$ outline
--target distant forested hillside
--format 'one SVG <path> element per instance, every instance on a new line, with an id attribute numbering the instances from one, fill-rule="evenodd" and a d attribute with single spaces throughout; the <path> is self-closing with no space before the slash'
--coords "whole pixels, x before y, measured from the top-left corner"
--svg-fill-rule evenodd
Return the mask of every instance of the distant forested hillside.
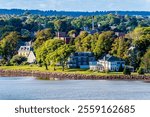
<path id="1" fill-rule="evenodd" d="M 35 10 L 29 10 L 13 9 L 0 9 L 0 14 L 10 14 L 21 15 L 25 13 L 36 14 L 48 16 L 58 15 L 59 16 L 63 15 L 68 16 L 75 16 L 73 17 L 84 16 L 99 15 L 104 15 L 112 13 L 112 14 L 116 14 L 116 13 L 120 15 L 137 15 L 146 16 L 150 16 L 150 12 L 148 11 L 116 11 L 118 12 L 114 11 L 101 11 L 91 12 L 87 12 L 71 11 L 55 11 L 51 10 L 47 11 Z"/>

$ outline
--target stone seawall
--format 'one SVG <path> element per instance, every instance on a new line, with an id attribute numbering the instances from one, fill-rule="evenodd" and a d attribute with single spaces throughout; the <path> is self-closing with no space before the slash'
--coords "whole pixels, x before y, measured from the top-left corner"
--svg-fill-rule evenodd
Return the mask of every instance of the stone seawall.
<path id="1" fill-rule="evenodd" d="M 54 72 L 46 72 L 32 71 L 16 70 L 0 70 L 0 76 L 32 76 L 37 77 L 41 79 L 45 79 L 50 80 L 48 79 L 54 78 L 62 80 L 68 79 L 71 80 L 146 80 L 150 81 L 150 76 L 140 75 L 118 75 L 102 76 L 91 75 L 75 74 L 64 73 Z"/>

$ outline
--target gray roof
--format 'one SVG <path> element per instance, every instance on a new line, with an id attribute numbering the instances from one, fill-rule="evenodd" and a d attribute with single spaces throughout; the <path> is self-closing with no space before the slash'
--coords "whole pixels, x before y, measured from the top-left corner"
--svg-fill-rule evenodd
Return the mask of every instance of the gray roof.
<path id="1" fill-rule="evenodd" d="M 20 52 L 25 52 L 30 51 L 28 52 L 32 51 L 32 50 L 31 46 L 21 46 L 19 49 Z"/>
<path id="2" fill-rule="evenodd" d="M 100 57 L 100 60 L 105 60 L 110 62 L 117 61 L 125 61 L 123 60 L 122 59 L 108 54 L 104 54 L 104 55 Z"/>

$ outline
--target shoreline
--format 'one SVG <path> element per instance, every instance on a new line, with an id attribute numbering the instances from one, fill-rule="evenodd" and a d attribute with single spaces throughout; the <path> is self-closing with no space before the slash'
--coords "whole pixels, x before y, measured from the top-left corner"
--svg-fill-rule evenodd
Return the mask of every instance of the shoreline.
<path id="1" fill-rule="evenodd" d="M 43 72 L 34 70 L 30 71 L 24 70 L 4 70 L 0 69 L 0 76 L 16 76 L 14 77 L 19 76 L 30 76 L 37 77 L 44 80 L 49 80 L 53 78 L 53 79 L 68 80 L 137 80 L 150 81 L 150 76 L 142 75 L 118 75 L 102 76 L 92 75 L 76 74 L 63 73 L 57 72 Z"/>

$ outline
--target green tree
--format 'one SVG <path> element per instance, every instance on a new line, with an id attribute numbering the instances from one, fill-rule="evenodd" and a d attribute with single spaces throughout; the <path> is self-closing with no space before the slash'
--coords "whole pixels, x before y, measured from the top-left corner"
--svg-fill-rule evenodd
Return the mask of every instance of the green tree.
<path id="1" fill-rule="evenodd" d="M 99 34 L 100 33 L 94 33 L 96 34 L 92 35 L 91 44 L 91 51 L 94 52 L 97 40 L 98 40 Z"/>
<path id="2" fill-rule="evenodd" d="M 2 52 L 1 41 L 0 44 L 0 56 L 2 56 Z"/>
<path id="3" fill-rule="evenodd" d="M 122 64 L 121 64 L 118 71 L 121 72 L 123 72 L 124 68 L 123 68 Z"/>
<path id="4" fill-rule="evenodd" d="M 63 20 L 58 20 L 54 21 L 54 24 L 55 30 L 59 32 L 59 31 L 66 32 L 67 32 L 67 30 L 70 26 L 67 21 Z"/>
<path id="5" fill-rule="evenodd" d="M 141 66 L 138 71 L 137 71 L 139 75 L 144 75 L 144 70 Z"/>
<path id="6" fill-rule="evenodd" d="M 47 57 L 47 61 L 51 63 L 52 63 L 53 67 L 54 65 L 54 71 L 55 69 L 56 62 L 57 64 L 59 62 L 60 63 L 62 67 L 62 71 L 64 71 L 66 65 L 68 60 L 68 58 L 72 52 L 73 53 L 75 51 L 75 47 L 70 45 L 64 44 L 66 45 L 63 45 L 60 47 L 55 51 L 51 54 L 50 53 Z"/>
<path id="7" fill-rule="evenodd" d="M 70 44 L 74 44 L 74 41 L 77 34 L 76 30 L 72 30 L 68 32 L 68 36 L 70 37 Z"/>
<path id="8" fill-rule="evenodd" d="M 3 57 L 6 61 L 11 59 L 13 55 L 15 55 L 17 52 L 17 50 L 19 46 L 20 36 L 18 32 L 12 32 L 10 33 L 2 39 L 1 44 L 2 51 L 2 55 Z"/>
<path id="9" fill-rule="evenodd" d="M 128 61 L 129 65 L 133 66 L 135 69 L 139 68 L 141 60 L 140 53 L 140 51 L 135 47 L 131 46 L 129 50 L 128 51 Z"/>
<path id="10" fill-rule="evenodd" d="M 49 39 L 52 39 L 53 38 L 53 34 L 50 28 L 46 29 L 45 29 L 37 32 L 36 37 L 36 39 L 34 43 L 34 48 L 35 50 L 39 47 L 46 41 Z"/>
<path id="11" fill-rule="evenodd" d="M 135 29 L 131 34 L 131 38 L 135 40 L 134 41 L 133 40 L 134 44 L 141 53 L 141 56 L 144 55 L 144 54 L 149 46 L 150 46 L 150 27 L 139 27 Z"/>
<path id="12" fill-rule="evenodd" d="M 17 18 L 11 18 L 7 21 L 8 25 L 13 26 L 17 28 L 21 28 L 22 27 L 22 23 L 21 19 Z"/>
<path id="13" fill-rule="evenodd" d="M 77 51 L 82 51 L 82 41 L 87 35 L 88 37 L 88 33 L 86 31 L 82 31 L 79 35 L 75 40 L 75 46 Z"/>
<path id="14" fill-rule="evenodd" d="M 123 73 L 125 75 L 131 75 L 131 72 L 129 68 L 125 67 Z"/>
<path id="15" fill-rule="evenodd" d="M 27 58 L 22 56 L 17 55 L 13 56 L 13 57 L 10 61 L 11 64 L 14 65 L 20 65 L 22 63 L 27 61 Z"/>
<path id="16" fill-rule="evenodd" d="M 77 34 L 76 30 L 70 30 L 68 33 L 69 37 L 74 38 L 74 34 L 75 36 Z"/>
<path id="17" fill-rule="evenodd" d="M 54 69 L 52 70 L 56 71 L 56 64 L 59 63 L 59 57 L 60 55 L 55 51 L 51 53 L 49 53 L 46 57 L 46 62 L 51 65 Z"/>
<path id="18" fill-rule="evenodd" d="M 81 41 L 82 45 L 81 49 L 82 47 L 82 51 L 91 51 L 92 49 L 91 45 L 92 47 L 92 40 L 93 42 L 92 37 L 92 35 L 89 35 L 87 36 L 83 39 Z"/>
<path id="19" fill-rule="evenodd" d="M 131 40 L 128 39 L 123 37 L 122 39 L 121 37 L 116 39 L 115 39 L 114 43 L 112 45 L 111 51 L 110 52 L 111 54 L 120 58 L 127 59 L 128 57 L 128 50 L 131 45 Z"/>
<path id="20" fill-rule="evenodd" d="M 44 43 L 43 44 L 42 46 L 35 51 L 36 53 L 36 55 L 37 61 L 43 64 L 45 64 L 43 65 L 47 68 L 45 69 L 48 70 L 48 64 L 51 64 L 46 61 L 47 55 L 52 53 L 58 48 L 65 43 L 64 42 L 64 41 L 58 39 L 54 39 L 52 40 L 48 40 Z"/>
<path id="21" fill-rule="evenodd" d="M 146 69 L 146 71 L 150 70 L 150 50 L 149 48 L 143 57 L 141 61 L 141 66 Z"/>
<path id="22" fill-rule="evenodd" d="M 128 34 L 131 36 L 128 36 L 132 39 L 133 39 L 132 45 L 134 45 L 136 49 L 136 51 L 134 51 L 130 54 L 133 55 L 129 58 L 131 63 L 132 63 L 133 60 L 134 62 L 133 66 L 136 68 L 138 68 L 140 65 L 140 63 L 143 63 L 143 59 L 142 61 L 141 59 L 144 55 L 146 51 L 148 48 L 149 46 L 150 48 L 150 27 L 138 27 L 132 32 Z"/>
<path id="23" fill-rule="evenodd" d="M 103 32 L 103 33 L 99 35 L 98 41 L 96 42 L 96 46 L 94 52 L 97 57 L 100 57 L 102 54 L 107 53 L 111 50 L 112 44 L 114 40 L 114 32 L 108 31 L 107 32 Z"/>
<path id="24" fill-rule="evenodd" d="M 0 37 L 3 38 L 9 34 L 11 32 L 16 31 L 16 28 L 14 26 L 6 25 L 2 27 L 0 27 Z"/>

